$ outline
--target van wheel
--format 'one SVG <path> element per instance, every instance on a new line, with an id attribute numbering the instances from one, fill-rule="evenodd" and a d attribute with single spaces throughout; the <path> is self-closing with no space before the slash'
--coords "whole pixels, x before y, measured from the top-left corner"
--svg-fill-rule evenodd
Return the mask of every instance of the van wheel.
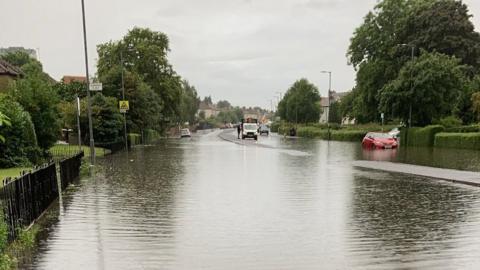
<path id="1" fill-rule="evenodd" d="M 257 141 L 258 140 L 258 136 L 256 136 L 253 138 Z"/>

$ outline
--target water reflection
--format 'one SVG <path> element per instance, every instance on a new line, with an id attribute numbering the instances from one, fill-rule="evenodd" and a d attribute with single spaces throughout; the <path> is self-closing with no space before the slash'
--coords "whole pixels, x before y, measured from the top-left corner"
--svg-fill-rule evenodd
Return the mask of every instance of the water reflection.
<path id="1" fill-rule="evenodd" d="M 390 151 L 363 152 L 359 144 L 310 140 L 288 140 L 272 137 L 264 140 L 270 147 L 254 144 L 246 146 L 220 141 L 214 133 L 186 140 L 167 140 L 156 146 L 136 149 L 130 152 L 111 156 L 101 161 L 98 177 L 84 179 L 80 185 L 64 196 L 64 209 L 50 227 L 32 262 L 28 262 L 21 268 L 32 269 L 279 269 L 456 269 L 480 264 L 479 259 L 474 256 L 480 252 L 480 191 L 476 188 L 447 184 L 419 178 L 357 170 L 350 165 L 350 161 L 360 158 L 379 159 L 397 159 L 401 154 Z"/>
<path id="2" fill-rule="evenodd" d="M 453 169 L 473 171 L 480 171 L 480 152 L 472 150 L 464 149 L 432 148 L 424 147 L 402 147 L 398 149 L 382 150 L 372 150 L 362 149 L 362 154 L 360 158 L 367 160 L 400 162 L 412 164 Z"/>
<path id="3" fill-rule="evenodd" d="M 352 200 L 351 220 L 349 224 L 350 237 L 349 246 L 353 265 L 360 268 L 370 265 L 374 262 L 378 265 L 377 269 L 399 269 L 399 265 L 404 269 L 464 269 L 466 261 L 471 264 L 465 256 L 459 256 L 460 250 L 467 246 L 475 246 L 480 234 L 480 230 L 477 226 L 480 213 L 478 208 L 480 196 L 478 189 L 453 185 L 443 185 L 435 184 L 425 179 L 395 175 L 392 179 L 389 174 L 382 173 L 370 174 L 360 173 L 355 176 Z"/>

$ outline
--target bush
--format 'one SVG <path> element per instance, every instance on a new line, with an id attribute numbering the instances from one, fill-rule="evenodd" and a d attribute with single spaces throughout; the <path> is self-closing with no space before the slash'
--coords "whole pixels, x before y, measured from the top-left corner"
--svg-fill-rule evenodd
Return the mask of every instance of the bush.
<path id="1" fill-rule="evenodd" d="M 141 144 L 141 135 L 136 133 L 129 133 L 128 135 L 127 133 L 128 142 L 130 146 L 133 146 Z"/>
<path id="2" fill-rule="evenodd" d="M 0 142 L 0 167 L 5 168 L 20 166 L 26 166 L 30 165 L 30 162 L 35 163 L 40 159 L 41 152 L 38 147 L 37 142 L 36 135 L 32 121 L 29 114 L 25 112 L 21 105 L 4 95 L 0 95 L 0 109 L 10 120 L 12 126 L 6 126 L 1 129 L 5 138 L 5 142 Z"/>
<path id="3" fill-rule="evenodd" d="M 145 142 L 143 143 L 149 144 L 153 143 L 159 139 L 160 139 L 160 134 L 156 131 L 151 129 L 148 129 L 144 130 L 144 138 Z"/>
<path id="4" fill-rule="evenodd" d="M 362 141 L 365 136 L 368 132 L 367 131 L 357 130 L 341 130 L 337 131 L 333 130 L 331 134 L 331 135 L 330 139 L 336 141 Z"/>
<path id="5" fill-rule="evenodd" d="M 450 116 L 440 119 L 438 124 L 443 126 L 446 128 L 458 127 L 462 125 L 463 123 L 461 119 L 457 118 L 454 116 Z"/>
<path id="6" fill-rule="evenodd" d="M 411 146 L 430 147 L 434 146 L 435 136 L 438 133 L 444 131 L 444 127 L 439 125 L 434 125 L 421 128 L 406 128 L 402 134 L 402 139 L 406 137 L 406 141 L 403 139 L 401 146 Z"/>
<path id="7" fill-rule="evenodd" d="M 452 133 L 471 133 L 480 132 L 480 125 L 471 125 L 469 126 L 464 126 L 448 128 L 445 129 L 445 132 Z"/>
<path id="8" fill-rule="evenodd" d="M 438 133 L 435 137 L 435 141 L 434 143 L 435 147 L 452 148 L 461 149 L 465 149 L 480 150 L 480 133 Z"/>
<path id="9" fill-rule="evenodd" d="M 329 139 L 329 134 L 328 129 L 322 129 L 315 127 L 299 127 L 297 131 L 297 136 L 307 138 L 317 138 L 327 140 Z"/>

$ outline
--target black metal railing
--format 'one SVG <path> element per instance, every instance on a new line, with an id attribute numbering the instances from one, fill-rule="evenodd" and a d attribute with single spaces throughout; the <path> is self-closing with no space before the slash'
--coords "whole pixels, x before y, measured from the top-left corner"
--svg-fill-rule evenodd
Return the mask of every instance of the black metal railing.
<path id="1" fill-rule="evenodd" d="M 58 186 L 56 168 L 55 163 L 49 163 L 19 177 L 13 180 L 9 178 L 5 179 L 3 183 L 3 188 L 0 189 L 0 197 L 3 203 L 4 215 L 5 220 L 8 226 L 8 237 L 10 241 L 16 238 L 19 229 L 27 227 L 43 213 L 58 196 Z"/>
<path id="2" fill-rule="evenodd" d="M 80 174 L 80 170 L 82 159 L 84 155 L 84 152 L 80 152 L 74 156 L 60 161 L 59 163 L 60 171 L 61 188 L 63 190 L 70 184 L 74 181 L 79 179 Z"/>

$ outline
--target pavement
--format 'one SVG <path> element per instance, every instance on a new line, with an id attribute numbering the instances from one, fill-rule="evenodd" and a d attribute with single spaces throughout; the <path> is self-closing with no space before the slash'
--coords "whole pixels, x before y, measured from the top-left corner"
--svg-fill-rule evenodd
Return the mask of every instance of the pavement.
<path id="1" fill-rule="evenodd" d="M 388 162 L 376 161 L 354 161 L 353 164 L 354 167 L 377 170 L 390 172 L 407 174 L 439 179 L 457 183 L 460 183 L 475 186 L 480 186 L 480 173 L 476 172 L 455 170 L 415 165 L 409 164 Z"/>

